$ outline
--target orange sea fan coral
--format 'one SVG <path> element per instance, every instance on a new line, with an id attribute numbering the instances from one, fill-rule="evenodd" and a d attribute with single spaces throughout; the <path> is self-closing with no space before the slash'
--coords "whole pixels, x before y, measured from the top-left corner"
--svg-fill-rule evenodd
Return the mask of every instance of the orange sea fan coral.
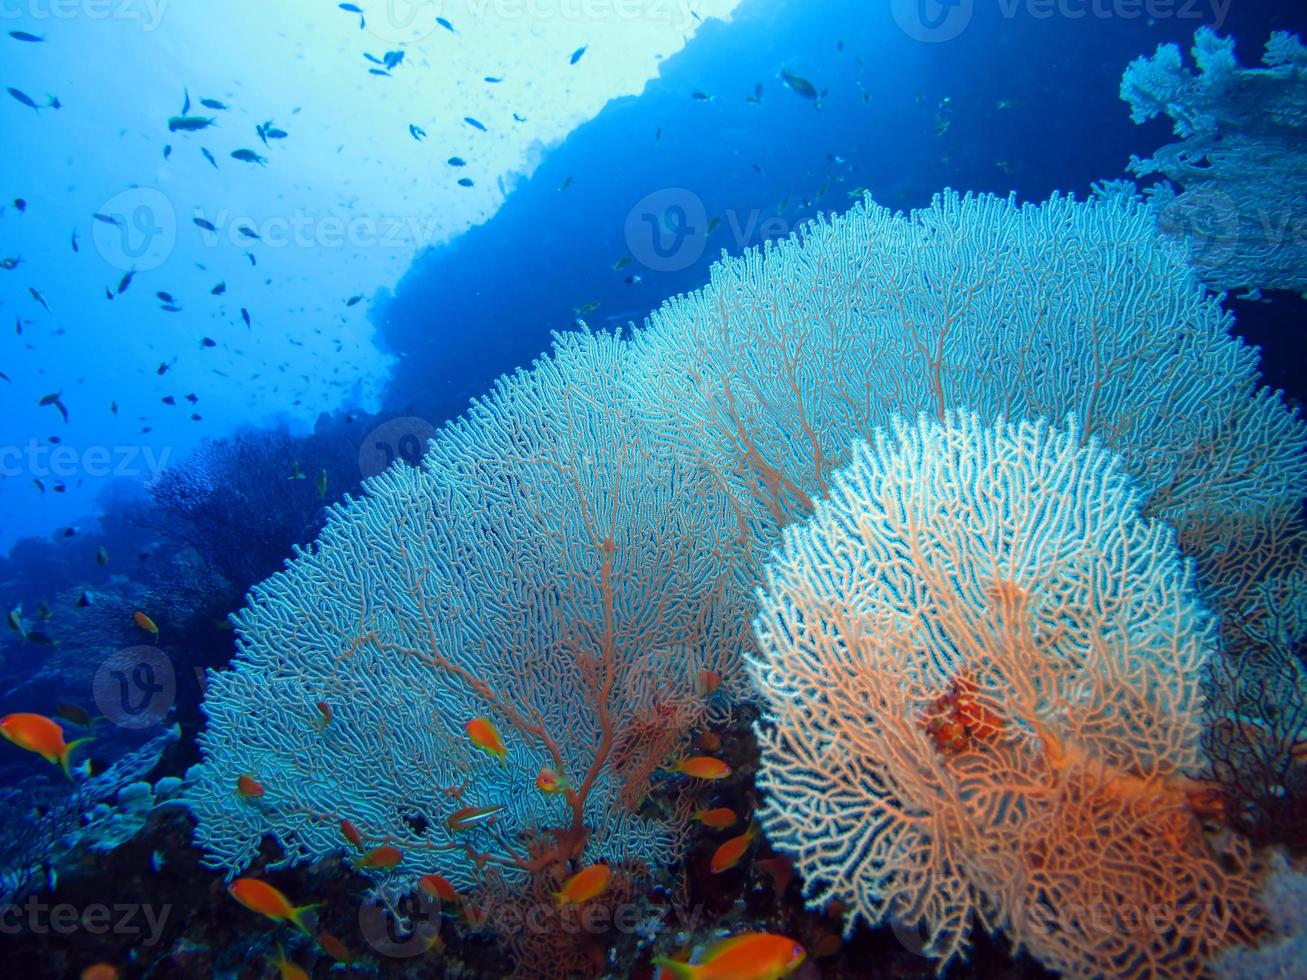
<path id="1" fill-rule="evenodd" d="M 1225 946 L 1253 937 L 1261 918 L 1248 848 L 1233 839 L 1218 849 L 1205 836 L 1199 814 L 1201 673 L 1214 648 L 1214 624 L 1195 599 L 1190 570 L 1177 556 L 1172 531 L 1138 517 L 1138 499 L 1107 452 L 1039 422 L 983 428 L 976 417 L 949 416 L 944 425 L 926 420 L 860 446 L 809 524 L 792 527 L 769 568 L 756 629 L 761 652 L 750 666 L 769 704 L 759 782 L 769 797 L 759 816 L 773 844 L 792 855 L 813 907 L 837 899 L 851 911 L 847 922 L 893 920 L 927 929 L 927 952 L 945 962 L 966 952 L 972 922 L 1004 933 L 1067 976 L 1182 976 L 1195 974 Z"/>

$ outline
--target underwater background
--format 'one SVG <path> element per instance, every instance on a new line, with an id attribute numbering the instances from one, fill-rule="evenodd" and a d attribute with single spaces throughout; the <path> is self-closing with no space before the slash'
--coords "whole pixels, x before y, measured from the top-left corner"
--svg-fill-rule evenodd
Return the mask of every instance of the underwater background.
<path id="1" fill-rule="evenodd" d="M 1307 323 L 1307 66 L 1303 5 L 1242 0 L 452 0 L 437 2 L 18 0 L 0 6 L 0 394 L 0 603 L 0 912 L 0 963 L 7 975 L 52 977 L 471 976 L 772 976 L 1307 975 L 1301 856 L 1307 846 L 1307 724 L 1303 323 Z M 1031 650 L 1083 629 L 1074 678 L 1006 656 L 1027 613 Z M 1138 868 L 1148 907 L 1174 913 L 1153 927 L 1092 871 L 1053 872 L 1060 846 L 1070 867 Z M 963 566 L 1008 546 L 1023 556 L 1009 592 Z M 902 540 L 963 514 L 939 553 L 871 532 L 906 514 Z M 1065 548 L 1040 567 L 990 512 Z M 1086 500 L 1074 516 L 1013 502 L 1029 486 L 1036 501 Z M 1123 941 L 1076 940 L 1090 909 Z M 877 568 L 889 553 L 921 557 L 901 583 Z M 1027 825 L 1058 792 L 1084 807 Z M 900 652 L 883 664 L 863 648 L 879 629 Z M 1035 921 L 1081 902 L 1073 925 Z"/>

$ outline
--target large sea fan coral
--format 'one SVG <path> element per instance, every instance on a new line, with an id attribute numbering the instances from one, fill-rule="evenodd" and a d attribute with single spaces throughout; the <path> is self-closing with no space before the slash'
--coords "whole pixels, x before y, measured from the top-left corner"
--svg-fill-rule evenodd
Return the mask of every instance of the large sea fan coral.
<path id="1" fill-rule="evenodd" d="M 1229 543 L 1298 506 L 1304 475 L 1302 422 L 1258 383 L 1255 353 L 1230 335 L 1231 322 L 1141 204 L 1056 198 L 1042 205 L 948 193 L 906 217 L 866 203 L 778 245 L 718 264 L 706 289 L 667 303 L 631 341 L 568 335 L 531 369 L 517 373 L 439 434 L 420 474 L 394 469 L 369 484 L 364 498 L 335 509 L 317 546 L 254 592 L 234 672 L 215 676 L 206 701 L 205 765 L 194 793 L 201 842 L 228 872 L 249 863 L 265 834 L 277 838 L 291 863 L 341 848 L 334 818 L 348 806 L 372 837 L 393 836 L 409 857 L 383 884 L 397 888 L 434 866 L 463 886 L 476 877 L 476 859 L 504 859 L 509 881 L 561 854 L 663 863 L 677 854 L 675 821 L 643 823 L 632 812 L 650 771 L 704 708 L 692 685 L 698 668 L 717 669 L 734 695 L 745 689 L 740 657 L 754 647 L 747 627 L 764 558 L 784 525 L 808 516 L 856 440 L 898 415 L 973 410 L 985 421 L 1076 414 L 1090 435 L 1117 454 L 1147 500 L 1146 513 L 1178 528 L 1224 612 L 1284 564 L 1281 543 L 1246 560 Z M 507 774 L 468 748 L 460 725 L 484 713 L 511 731 Z M 498 835 L 447 838 L 442 821 L 457 805 L 508 803 Z M 572 780 L 596 773 L 580 810 L 541 800 L 530 785 L 541 764 L 561 768 Z M 233 781 L 251 770 L 269 787 L 260 806 L 235 798 Z M 315 731 L 316 700 L 335 698 L 335 727 Z"/>
<path id="2" fill-rule="evenodd" d="M 1058 196 L 1040 205 L 944 192 L 928 207 L 904 216 L 870 204 L 804 228 L 801 237 L 714 266 L 709 287 L 668 302 L 635 341 L 639 370 L 649 375 L 638 392 L 669 431 L 666 440 L 697 456 L 727 492 L 761 554 L 774 543 L 777 526 L 807 515 L 854 443 L 895 417 L 973 410 L 985 420 L 1077 416 L 1086 431 L 1116 453 L 1144 496 L 1146 516 L 1163 518 L 1180 532 L 1182 550 L 1198 562 L 1200 579 L 1225 615 L 1266 616 L 1257 582 L 1292 568 L 1303 536 L 1298 513 L 1307 479 L 1307 438 L 1302 421 L 1258 379 L 1256 353 L 1232 335 L 1232 319 L 1196 278 L 1181 247 L 1159 235 L 1151 211 L 1137 202 L 1080 201 Z M 1268 526 L 1255 548 L 1242 545 Z"/>
<path id="3" fill-rule="evenodd" d="M 367 497 L 333 508 L 320 542 L 256 589 L 237 621 L 241 646 L 232 671 L 213 675 L 204 706 L 211 722 L 200 740 L 205 757 L 190 797 L 213 865 L 233 874 L 250 863 L 266 834 L 280 843 L 285 863 L 347 853 L 338 821 L 350 819 L 370 844 L 391 843 L 405 855 L 398 869 L 379 875 L 382 892 L 402 892 L 422 874 L 438 871 L 462 889 L 472 888 L 487 865 L 519 882 L 532 874 L 556 885 L 573 860 L 666 864 L 678 854 L 679 826 L 635 813 L 652 771 L 708 708 L 696 685 L 699 669 L 722 669 L 747 634 L 747 617 L 724 601 L 733 529 L 723 502 L 705 478 L 659 450 L 629 406 L 621 342 L 612 337 L 575 334 L 559 339 L 553 356 L 507 380 L 434 442 L 420 470 L 399 464 L 369 483 Z M 464 726 L 483 715 L 498 726 L 508 750 L 503 765 L 473 747 Z M 461 807 L 504 806 L 496 822 L 451 832 L 445 821 Z M 550 796 L 534 785 L 544 766 L 568 780 L 570 790 Z M 253 774 L 267 791 L 248 800 L 235 791 L 243 773 Z"/>
<path id="4" fill-rule="evenodd" d="M 928 930 L 927 952 L 945 961 L 965 953 L 973 920 L 1006 933 L 1051 967 L 1073 977 L 1190 975 L 1226 944 L 1249 935 L 1260 916 L 1246 853 L 1215 854 L 1194 810 L 1207 800 L 1189 774 L 1200 769 L 1200 677 L 1214 649 L 1213 622 L 1199 604 L 1169 527 L 1139 518 L 1139 500 L 1112 455 L 1070 431 L 1029 422 L 985 428 L 975 416 L 950 415 L 944 425 L 925 419 L 860 445 L 810 522 L 789 528 L 768 570 L 756 628 L 760 651 L 750 666 L 767 703 L 760 785 L 768 796 L 760 817 L 772 843 L 793 855 L 812 906 L 837 898 L 851 911 L 848 923 L 893 919 Z"/>

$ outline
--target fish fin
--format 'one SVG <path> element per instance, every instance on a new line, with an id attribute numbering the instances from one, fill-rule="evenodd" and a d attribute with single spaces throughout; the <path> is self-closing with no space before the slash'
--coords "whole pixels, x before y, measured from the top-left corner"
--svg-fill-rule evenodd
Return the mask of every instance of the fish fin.
<path id="1" fill-rule="evenodd" d="M 694 980 L 698 977 L 700 972 L 696 966 L 664 957 L 656 957 L 651 961 L 654 966 L 658 967 L 675 980 Z"/>
<path id="2" fill-rule="evenodd" d="M 89 736 L 84 738 L 75 740 L 71 743 L 67 743 L 62 754 L 58 757 L 58 761 L 64 773 L 71 782 L 73 778 L 69 763 L 69 759 L 74 748 L 94 740 Z"/>
<path id="3" fill-rule="evenodd" d="M 289 920 L 306 935 L 312 936 L 313 932 L 302 922 L 302 917 L 305 913 L 310 911 L 319 907 L 323 903 L 313 903 L 297 907 L 293 907 L 288 917 Z"/>

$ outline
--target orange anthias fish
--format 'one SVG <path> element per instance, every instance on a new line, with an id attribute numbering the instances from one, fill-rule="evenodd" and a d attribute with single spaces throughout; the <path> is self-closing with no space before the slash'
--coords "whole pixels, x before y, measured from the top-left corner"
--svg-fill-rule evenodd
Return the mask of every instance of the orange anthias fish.
<path id="1" fill-rule="evenodd" d="M 788 937 L 766 933 L 746 933 L 717 942 L 707 952 L 699 964 L 688 964 L 660 957 L 652 961 L 677 980 L 780 980 L 794 972 L 804 961 L 806 953 L 802 946 Z"/>
<path id="2" fill-rule="evenodd" d="M 343 836 L 360 851 L 363 850 L 362 836 L 356 827 L 348 819 L 340 819 L 340 828 Z"/>
<path id="3" fill-rule="evenodd" d="M 59 765 L 68 779 L 72 778 L 69 762 L 70 754 L 75 748 L 92 740 L 89 736 L 69 743 L 65 741 L 62 728 L 54 721 L 42 715 L 33 713 L 13 713 L 0 718 L 0 735 L 17 746 L 40 755 L 49 762 Z"/>
<path id="4" fill-rule="evenodd" d="M 432 873 L 419 878 L 418 884 L 426 893 L 442 901 L 451 902 L 461 901 L 461 897 L 452 884 L 440 874 Z"/>
<path id="5" fill-rule="evenodd" d="M 606 889 L 611 878 L 611 871 L 607 864 L 599 863 L 586 868 L 571 876 L 554 896 L 559 905 L 583 903 L 602 894 Z"/>
<path id="6" fill-rule="evenodd" d="M 78 726 L 89 729 L 94 728 L 94 719 L 86 710 L 77 705 L 69 704 L 61 704 L 56 707 L 55 714 L 62 719 Z"/>
<path id="7" fill-rule="evenodd" d="M 825 958 L 834 955 L 839 952 L 843 945 L 842 939 L 838 933 L 825 933 L 818 942 L 813 951 L 814 958 Z"/>
<path id="8" fill-rule="evenodd" d="M 547 794 L 554 794 L 566 791 L 571 788 L 569 782 L 551 768 L 543 767 L 537 777 L 535 784 L 538 789 Z"/>
<path id="9" fill-rule="evenodd" d="M 695 741 L 696 747 L 707 752 L 716 752 L 721 749 L 722 743 L 720 736 L 710 730 L 705 730 L 699 734 Z"/>
<path id="10" fill-rule="evenodd" d="M 143 612 L 139 610 L 133 613 L 133 620 L 140 629 L 157 637 L 159 633 L 159 629 L 155 622 L 147 615 Z"/>
<path id="11" fill-rule="evenodd" d="M 353 866 L 357 869 L 381 869 L 392 868 L 400 864 L 403 858 L 403 852 L 398 848 L 391 845 L 381 845 L 369 851 L 354 861 Z"/>
<path id="12" fill-rule="evenodd" d="M 759 830 L 756 824 L 752 824 L 743 834 L 728 840 L 718 847 L 712 856 L 710 862 L 711 873 L 718 874 L 735 867 L 741 860 L 754 839 L 758 836 Z"/>
<path id="13" fill-rule="evenodd" d="M 708 756 L 695 756 L 683 759 L 672 767 L 672 771 L 681 773 L 696 778 L 707 780 L 722 780 L 731 774 L 731 769 L 724 761 Z"/>
<path id="14" fill-rule="evenodd" d="M 733 826 L 738 820 L 737 815 L 733 809 L 726 807 L 718 807 L 711 809 L 701 809 L 694 814 L 693 818 L 711 829 L 722 830 Z"/>
<path id="15" fill-rule="evenodd" d="M 324 931 L 319 933 L 317 940 L 319 946 L 335 960 L 348 966 L 352 963 L 352 955 L 342 941 L 332 934 Z"/>
<path id="16" fill-rule="evenodd" d="M 316 705 L 321 717 L 315 721 L 315 727 L 320 731 L 325 729 L 333 720 L 334 715 L 330 706 L 326 701 L 319 701 Z"/>
<path id="17" fill-rule="evenodd" d="M 253 878 L 239 878 L 228 887 L 229 894 L 244 906 L 275 921 L 289 921 L 307 935 L 309 931 L 302 919 L 305 912 L 317 907 L 316 903 L 298 907 L 293 906 L 284 894 L 274 887 L 261 880 Z"/>
<path id="18" fill-rule="evenodd" d="M 698 675 L 700 691 L 705 695 L 709 695 L 715 692 L 720 686 L 722 682 L 722 677 L 718 672 L 711 670 L 701 670 Z"/>
<path id="19" fill-rule="evenodd" d="M 106 962 L 100 962 L 84 968 L 80 975 L 80 980 L 118 980 L 120 974 L 117 968 Z"/>
<path id="20" fill-rule="evenodd" d="M 793 865 L 787 857 L 777 856 L 757 861 L 756 866 L 760 868 L 772 878 L 777 901 L 783 896 L 793 876 Z"/>
<path id="21" fill-rule="evenodd" d="M 466 726 L 466 730 L 475 746 L 488 754 L 498 758 L 502 765 L 506 765 L 506 748 L 497 729 L 491 721 L 483 716 L 470 721 Z"/>
<path id="22" fill-rule="evenodd" d="M 240 796 L 244 798 L 258 798 L 264 796 L 265 790 L 263 786 L 248 773 L 238 777 L 237 782 L 237 791 Z"/>
<path id="23" fill-rule="evenodd" d="M 283 949 L 278 945 L 277 957 L 269 962 L 278 969 L 281 980 L 309 980 L 309 974 L 301 967 L 287 959 Z"/>

